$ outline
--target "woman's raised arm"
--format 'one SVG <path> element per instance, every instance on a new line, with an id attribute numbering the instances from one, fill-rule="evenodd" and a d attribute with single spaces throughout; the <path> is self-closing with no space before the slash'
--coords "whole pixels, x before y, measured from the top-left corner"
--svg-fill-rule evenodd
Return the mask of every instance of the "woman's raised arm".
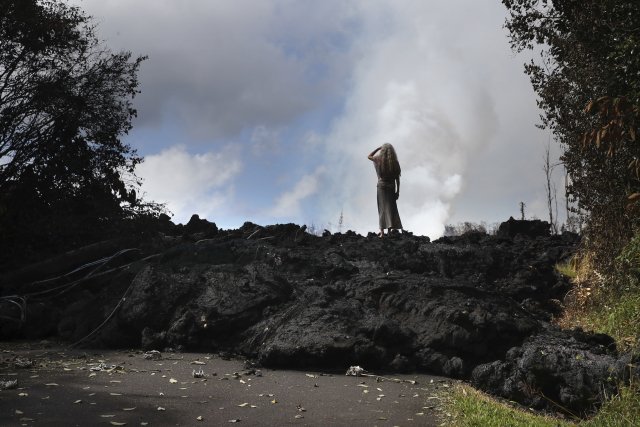
<path id="1" fill-rule="evenodd" d="M 373 161 L 375 159 L 373 158 L 375 154 L 376 153 L 382 148 L 380 147 L 379 147 L 374 150 L 368 155 L 368 159 Z"/>

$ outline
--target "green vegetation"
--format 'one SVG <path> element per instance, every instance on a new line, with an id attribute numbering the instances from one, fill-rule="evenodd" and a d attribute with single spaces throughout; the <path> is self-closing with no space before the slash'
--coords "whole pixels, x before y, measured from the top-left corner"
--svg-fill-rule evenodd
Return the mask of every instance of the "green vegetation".
<path id="1" fill-rule="evenodd" d="M 623 351 L 630 349 L 637 344 L 639 336 L 640 312 L 640 234 L 636 234 L 613 261 L 613 273 L 607 277 L 598 276 L 594 271 L 592 264 L 586 256 L 581 259 L 573 277 L 574 288 L 568 301 L 567 309 L 564 316 L 559 322 L 563 327 L 572 327 L 579 326 L 585 329 L 610 335 L 615 339 L 619 349 Z"/>
<path id="2" fill-rule="evenodd" d="M 14 268 L 19 264 L 33 261 L 103 239 L 108 239 L 123 233 L 122 228 L 132 220 L 143 220 L 162 211 L 159 206 L 143 202 L 139 196 L 140 181 L 133 172 L 142 159 L 122 138 L 131 130 L 136 111 L 132 102 L 138 91 L 137 73 L 144 57 L 133 58 L 130 52 L 113 53 L 103 45 L 96 33 L 96 24 L 78 8 L 59 0 L 0 0 L 0 240 L 4 248 L 12 248 L 0 252 L 0 265 Z"/>
<path id="3" fill-rule="evenodd" d="M 640 289 L 634 288 L 626 292 L 601 297 L 586 310 L 570 309 L 561 321 L 562 326 L 579 326 L 584 329 L 607 334 L 613 337 L 616 341 L 618 348 L 623 351 L 632 348 L 638 341 L 638 326 L 640 322 Z"/>
<path id="4" fill-rule="evenodd" d="M 568 261 L 566 262 L 557 264 L 555 267 L 558 272 L 564 276 L 570 279 L 575 279 L 577 275 L 577 272 L 575 267 L 572 261 Z"/>
<path id="5" fill-rule="evenodd" d="M 451 425 L 463 427 L 471 426 L 478 427 L 526 427 L 531 426 L 550 427 L 570 425 L 551 417 L 535 415 L 522 409 L 518 409 L 496 400 L 468 386 L 460 385 L 452 391 L 446 411 L 452 414 L 452 420 Z"/>
<path id="6" fill-rule="evenodd" d="M 629 0 L 502 0 L 509 14 L 506 23 L 512 47 L 516 52 L 530 51 L 535 59 L 524 65 L 538 98 L 538 105 L 542 111 L 540 126 L 551 131 L 562 152 L 560 160 L 567 173 L 566 193 L 574 215 L 585 225 L 583 246 L 588 250 L 597 270 L 610 275 L 612 259 L 631 239 L 635 227 L 639 226 L 638 203 L 640 199 L 640 133 L 640 63 L 637 53 L 640 49 L 640 2 Z M 575 222 L 575 218 L 568 218 L 568 224 Z"/>
<path id="7" fill-rule="evenodd" d="M 449 397 L 446 409 L 452 416 L 449 425 L 459 427 L 566 427 L 570 426 L 591 427 L 628 427 L 640 425 L 640 387 L 636 384 L 622 388 L 619 394 L 606 402 L 597 415 L 590 419 L 582 421 L 569 421 L 547 416 L 535 414 L 531 411 L 515 407 L 492 398 L 468 386 L 462 385 L 455 388 Z"/>

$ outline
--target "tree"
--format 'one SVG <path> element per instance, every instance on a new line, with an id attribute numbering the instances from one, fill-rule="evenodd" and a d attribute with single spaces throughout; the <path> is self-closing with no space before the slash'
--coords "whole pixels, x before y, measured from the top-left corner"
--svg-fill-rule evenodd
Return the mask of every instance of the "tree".
<path id="1" fill-rule="evenodd" d="M 545 148 L 545 154 L 543 158 L 543 170 L 545 174 L 545 187 L 547 199 L 547 205 L 552 235 L 558 233 L 557 216 L 557 190 L 554 182 L 553 181 L 553 170 L 558 164 L 551 163 L 550 145 L 549 142 Z"/>
<path id="2" fill-rule="evenodd" d="M 638 122 L 633 113 L 640 104 L 640 58 L 637 54 L 640 48 L 640 3 L 632 0 L 502 0 L 509 13 L 506 26 L 510 33 L 512 47 L 517 51 L 539 48 L 541 53 L 540 59 L 526 64 L 525 69 L 538 96 L 538 105 L 542 108 L 541 125 L 553 131 L 555 140 L 562 145 L 562 161 L 569 176 L 568 195 L 576 205 L 574 214 L 586 216 L 585 241 L 603 267 L 607 267 L 608 260 L 628 241 L 637 222 L 637 215 L 627 208 L 629 196 L 640 191 L 640 180 L 630 166 L 636 165 L 640 154 L 640 146 L 636 140 Z"/>
<path id="3" fill-rule="evenodd" d="M 137 72 L 144 57 L 133 58 L 130 52 L 112 53 L 97 40 L 91 19 L 78 8 L 69 6 L 57 0 L 0 0 L 0 237 L 5 247 L 13 247 L 14 258 L 41 256 L 42 252 L 53 252 L 87 242 L 102 236 L 120 221 L 148 212 L 153 206 L 142 202 L 135 191 L 140 183 L 134 174 L 135 166 L 143 160 L 135 151 L 121 139 L 131 128 L 131 122 L 136 112 L 131 103 L 138 90 Z M 10 261 L 5 251 L 0 257 L 0 263 Z"/>

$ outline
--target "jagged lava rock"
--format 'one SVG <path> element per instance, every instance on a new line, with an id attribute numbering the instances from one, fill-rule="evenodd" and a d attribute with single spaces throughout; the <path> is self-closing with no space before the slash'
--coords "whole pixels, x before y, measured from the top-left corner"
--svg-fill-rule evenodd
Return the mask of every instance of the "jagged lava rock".
<path id="1" fill-rule="evenodd" d="M 520 345 L 509 350 L 504 359 L 480 365 L 473 370 L 471 380 L 475 386 L 496 395 L 514 400 L 533 408 L 566 408 L 574 414 L 585 415 L 593 412 L 594 408 L 608 396 L 615 395 L 620 382 L 629 379 L 631 375 L 638 376 L 638 368 L 633 365 L 629 356 L 620 358 L 615 350 L 615 345 L 611 337 L 601 334 L 587 334 L 580 330 L 566 331 L 550 328 L 528 338 Z"/>
<path id="2" fill-rule="evenodd" d="M 434 241 L 407 233 L 380 239 L 371 234 L 367 238 L 350 231 L 343 234 L 324 233 L 322 237 L 308 234 L 304 227 L 288 224 L 262 227 L 248 222 L 236 230 L 218 230 L 215 225 L 195 217 L 187 224 L 156 238 L 157 255 L 132 264 L 125 270 L 83 290 L 87 295 L 48 317 L 59 320 L 57 330 L 62 339 L 79 340 L 103 321 L 122 296 L 126 296 L 115 316 L 89 342 L 92 346 L 168 348 L 231 352 L 259 360 L 264 366 L 308 369 L 314 367 L 342 369 L 357 364 L 372 370 L 418 370 L 472 380 L 481 388 L 528 404 L 545 405 L 522 391 L 528 387 L 538 387 L 579 413 L 601 400 L 594 388 L 584 387 L 605 381 L 603 369 L 581 369 L 581 382 L 566 381 L 564 387 L 549 389 L 542 378 L 556 378 L 559 370 L 580 369 L 580 361 L 600 357 L 607 366 L 618 366 L 620 359 L 613 347 L 603 351 L 599 342 L 586 338 L 579 340 L 582 358 L 572 358 L 575 338 L 570 332 L 556 331 L 549 321 L 561 311 L 561 302 L 570 285 L 554 268 L 573 253 L 579 238 L 571 233 L 550 237 L 546 223 L 509 221 L 495 237 L 474 231 L 458 237 L 446 237 Z M 551 330 L 554 338 L 542 352 L 560 348 L 557 358 L 539 364 L 534 357 Z M 561 359 L 567 366 L 552 361 Z M 530 374 L 520 375 L 519 368 Z"/>

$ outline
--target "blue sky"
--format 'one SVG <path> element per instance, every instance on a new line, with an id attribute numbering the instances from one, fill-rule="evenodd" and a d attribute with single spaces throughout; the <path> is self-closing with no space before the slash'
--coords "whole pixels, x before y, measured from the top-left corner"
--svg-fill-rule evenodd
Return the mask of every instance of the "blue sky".
<path id="1" fill-rule="evenodd" d="M 245 220 L 265 224 L 292 222 L 336 230 L 341 211 L 344 216 L 344 228 L 364 233 L 376 230 L 375 173 L 366 155 L 384 141 L 395 145 L 403 170 L 399 210 L 406 229 L 438 238 L 446 224 L 465 221 L 494 223 L 519 215 L 519 201 L 527 203 L 527 216 L 545 218 L 546 212 L 542 158 L 550 135 L 535 128 L 539 114 L 532 89 L 521 65 L 528 59 L 512 54 L 504 27 L 505 11 L 499 0 L 216 0 L 72 0 L 97 20 L 100 36 L 112 50 L 127 50 L 150 57 L 140 69 L 141 93 L 135 101 L 139 116 L 126 140 L 146 158 L 138 171 L 148 198 L 167 204 L 177 222 L 186 222 L 194 212 L 224 228 L 238 228 Z"/>

